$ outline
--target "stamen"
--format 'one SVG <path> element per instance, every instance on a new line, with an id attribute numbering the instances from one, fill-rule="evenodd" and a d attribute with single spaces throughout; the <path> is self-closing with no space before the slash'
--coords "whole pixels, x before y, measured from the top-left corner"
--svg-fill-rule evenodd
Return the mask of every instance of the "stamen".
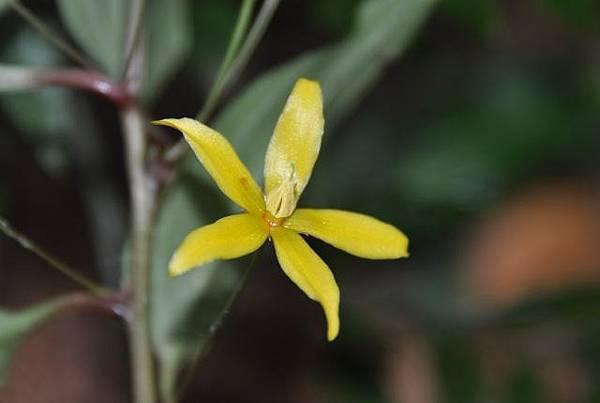
<path id="1" fill-rule="evenodd" d="M 298 198 L 298 181 L 295 172 L 295 167 L 291 163 L 289 170 L 289 177 L 282 181 L 277 188 L 271 190 L 266 196 L 266 205 L 267 209 L 274 217 L 283 218 L 290 216 L 295 209 Z"/>

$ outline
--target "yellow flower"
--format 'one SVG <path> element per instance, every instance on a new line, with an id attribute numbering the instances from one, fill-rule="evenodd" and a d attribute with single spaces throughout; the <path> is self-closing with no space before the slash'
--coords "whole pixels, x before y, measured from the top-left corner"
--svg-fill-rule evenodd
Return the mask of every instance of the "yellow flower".
<path id="1" fill-rule="evenodd" d="M 366 215 L 338 210 L 312 209 L 296 209 L 297 202 L 308 182 L 320 149 L 324 125 L 322 97 L 319 83 L 305 79 L 298 79 L 278 120 L 267 151 L 264 170 L 265 184 L 264 194 L 225 137 L 199 122 L 189 118 L 160 120 L 152 123 L 171 127 L 180 130 L 200 161 L 225 195 L 246 211 L 229 216 L 191 232 L 175 252 L 169 264 L 170 275 L 177 275 L 216 259 L 232 259 L 246 255 L 256 250 L 269 238 L 273 241 L 277 258 L 285 274 L 310 298 L 319 302 L 323 307 L 328 326 L 327 337 L 329 341 L 335 339 L 339 331 L 339 290 L 331 270 L 310 247 L 300 234 L 311 235 L 351 254 L 368 259 L 393 259 L 407 256 L 408 238 L 393 226 Z"/>

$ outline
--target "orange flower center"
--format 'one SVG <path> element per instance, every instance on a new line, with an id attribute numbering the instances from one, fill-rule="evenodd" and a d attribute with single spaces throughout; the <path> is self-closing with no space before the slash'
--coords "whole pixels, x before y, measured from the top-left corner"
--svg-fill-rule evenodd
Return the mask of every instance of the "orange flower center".
<path id="1" fill-rule="evenodd" d="M 270 213 L 270 212 L 266 211 L 262 213 L 261 217 L 266 224 L 271 228 L 275 228 L 281 226 L 286 218 L 278 218 L 274 216 Z"/>

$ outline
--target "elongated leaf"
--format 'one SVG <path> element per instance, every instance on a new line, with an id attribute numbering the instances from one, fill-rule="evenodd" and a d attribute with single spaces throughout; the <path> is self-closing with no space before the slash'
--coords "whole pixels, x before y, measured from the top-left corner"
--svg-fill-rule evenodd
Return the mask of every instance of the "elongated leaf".
<path id="1" fill-rule="evenodd" d="M 0 309 L 0 387 L 6 380 L 8 375 L 11 359 L 20 342 L 25 335 L 46 320 L 59 309 L 64 302 L 64 299 L 54 299 L 26 309 L 15 311 Z"/>
<path id="2" fill-rule="evenodd" d="M 80 45 L 99 65 L 109 75 L 115 79 L 120 72 L 124 61 L 124 41 L 126 29 L 126 21 L 128 14 L 129 2 L 121 0 L 57 0 L 61 18 L 69 31 Z"/>
<path id="3" fill-rule="evenodd" d="M 377 0 L 363 2 L 359 11 L 356 30 L 345 40 L 339 44 L 305 54 L 266 73 L 248 86 L 223 112 L 216 120 L 216 128 L 228 137 L 257 179 L 261 178 L 264 152 L 284 102 L 296 79 L 302 76 L 320 81 L 323 89 L 325 108 L 326 134 L 348 115 L 381 74 L 388 63 L 398 56 L 405 50 L 437 0 Z"/>
<path id="4" fill-rule="evenodd" d="M 357 27 L 347 39 L 337 45 L 310 52 L 266 73 L 241 93 L 217 119 L 216 127 L 227 136 L 258 179 L 262 177 L 262 165 L 267 143 L 286 98 L 297 78 L 303 76 L 319 80 L 324 90 L 326 125 L 329 130 L 349 113 L 366 91 L 380 75 L 386 64 L 404 50 L 431 9 L 436 0 L 375 0 L 367 2 L 360 9 Z M 193 351 L 202 340 L 218 311 L 219 302 L 232 292 L 234 281 L 220 278 L 240 273 L 223 268 L 231 263 L 217 262 L 208 267 L 191 271 L 189 275 L 174 279 L 167 276 L 167 262 L 177 245 L 191 229 L 208 223 L 207 214 L 198 212 L 198 206 L 205 207 L 209 204 L 207 189 L 216 189 L 207 179 L 191 152 L 184 165 L 187 175 L 194 178 L 193 183 L 179 183 L 165 199 L 165 203 L 159 215 L 152 267 L 153 273 L 153 333 L 163 368 L 161 386 L 165 399 L 171 395 L 177 372 L 190 358 L 189 351 Z M 206 186 L 199 198 L 192 198 L 190 189 Z"/>
<path id="5" fill-rule="evenodd" d="M 151 295 L 152 313 L 152 335 L 161 365 L 160 390 L 165 401 L 172 401 L 178 372 L 182 364 L 188 361 L 202 344 L 212 323 L 217 316 L 236 281 L 239 271 L 230 269 L 227 262 L 213 262 L 179 277 L 170 277 L 167 270 L 168 262 L 177 246 L 191 230 L 208 223 L 209 219 L 206 213 L 206 208 L 209 202 L 205 192 L 202 196 L 190 189 L 199 190 L 199 184 L 194 185 L 187 182 L 188 175 L 184 172 L 178 184 L 171 188 L 160 213 L 157 218 L 152 259 L 152 291 Z M 201 202 L 205 210 L 198 209 Z"/>

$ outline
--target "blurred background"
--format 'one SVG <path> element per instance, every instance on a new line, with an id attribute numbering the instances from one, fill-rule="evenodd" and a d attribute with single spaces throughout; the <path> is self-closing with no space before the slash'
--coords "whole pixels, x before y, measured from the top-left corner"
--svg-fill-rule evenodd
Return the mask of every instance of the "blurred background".
<path id="1" fill-rule="evenodd" d="M 270 245 L 266 246 L 208 355 L 196 365 L 186 366 L 190 381 L 183 393 L 185 402 L 387 402 L 392 403 L 541 402 L 600 402 L 600 198 L 598 187 L 600 141 L 600 4 L 593 0 L 442 0 L 432 8 L 403 54 L 388 61 L 372 85 L 337 123 L 328 124 L 320 157 L 301 206 L 349 209 L 373 215 L 400 227 L 411 239 L 410 258 L 399 261 L 367 261 L 351 257 L 318 241 L 309 241 L 332 269 L 341 287 L 341 334 L 333 344 L 324 342 L 325 323 L 319 306 L 307 300 L 279 270 Z M 53 88 L 34 93 L 0 94 L 0 212 L 17 228 L 82 271 L 113 286 L 118 284 L 122 245 L 127 238 L 128 202 L 120 129 L 116 112 L 105 100 L 70 90 Z M 1 402 L 126 402 L 131 400 L 127 342 L 123 325 L 109 314 L 67 309 L 41 326 L 19 345 L 0 393 Z M 152 117 L 194 116 L 203 102 L 221 60 L 238 11 L 238 1 L 210 0 L 188 3 L 185 15 L 190 25 L 156 54 L 176 60 L 156 86 L 163 90 L 147 105 Z M 266 71 L 306 51 L 342 41 L 356 26 L 358 0 L 284 0 L 253 59 L 222 105 Z M 0 305 L 19 309 L 78 288 L 6 237 L 0 237 Z M 0 15 L 0 61 L 39 66 L 65 65 L 69 62 L 11 10 L 5 7 Z M 223 215 L 225 199 L 209 184 L 194 184 L 189 185 L 209 222 Z M 67 32 L 54 1 L 25 1 L 38 16 L 61 32 Z M 263 144 L 241 150 L 242 158 L 263 159 Z M 247 267 L 248 259 L 221 270 L 231 276 Z M 201 321 L 204 299 L 190 308 L 188 314 Z M 178 308 L 164 300 L 165 315 Z M 255 97 L 257 110 L 265 98 Z M 189 169 L 202 170 L 199 164 L 189 164 Z"/>

